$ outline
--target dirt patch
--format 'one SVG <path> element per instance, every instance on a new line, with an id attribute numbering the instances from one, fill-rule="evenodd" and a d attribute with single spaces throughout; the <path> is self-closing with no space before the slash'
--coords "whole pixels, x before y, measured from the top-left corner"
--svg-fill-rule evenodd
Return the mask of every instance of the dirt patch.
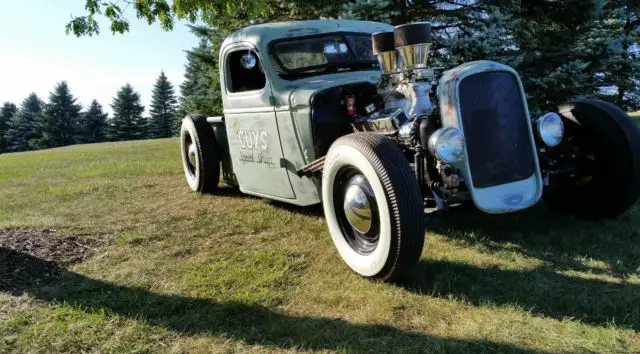
<path id="1" fill-rule="evenodd" d="M 59 277 L 63 268 L 81 261 L 95 252 L 91 242 L 84 238 L 74 235 L 62 235 L 53 230 L 5 230 L 0 232 L 0 291 L 5 291 L 15 294 L 20 294 L 25 290 L 43 285 Z"/>
<path id="2" fill-rule="evenodd" d="M 94 250 L 90 242 L 76 235 L 60 235 L 54 230 L 45 229 L 41 231 L 33 230 L 10 230 L 0 231 L 0 247 L 6 248 L 23 253 L 64 266 L 67 266 L 78 262 L 89 256 Z"/>

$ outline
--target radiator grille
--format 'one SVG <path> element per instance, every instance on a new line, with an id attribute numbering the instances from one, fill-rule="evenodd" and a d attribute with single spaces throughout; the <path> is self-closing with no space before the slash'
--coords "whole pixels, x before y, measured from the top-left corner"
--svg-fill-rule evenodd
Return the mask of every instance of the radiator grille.
<path id="1" fill-rule="evenodd" d="M 471 175 L 474 187 L 480 188 L 489 187 L 522 180 L 530 177 L 536 172 L 531 139 L 527 126 L 529 122 L 516 78 L 510 73 L 503 71 L 494 71 L 476 74 L 463 79 L 459 87 L 459 95 L 462 121 L 462 125 L 464 130 Z"/>

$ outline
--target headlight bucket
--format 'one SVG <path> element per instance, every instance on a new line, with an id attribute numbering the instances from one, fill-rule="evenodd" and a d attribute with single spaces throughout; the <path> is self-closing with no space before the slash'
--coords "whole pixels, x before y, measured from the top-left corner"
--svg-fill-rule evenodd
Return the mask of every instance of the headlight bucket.
<path id="1" fill-rule="evenodd" d="M 428 143 L 428 149 L 431 154 L 437 158 L 449 164 L 454 163 L 462 159 L 464 154 L 465 146 L 464 138 L 462 132 L 458 129 L 452 126 L 444 127 L 437 130 L 430 136 Z"/>
<path id="2" fill-rule="evenodd" d="M 557 146 L 562 140 L 564 133 L 564 125 L 560 116 L 557 113 L 551 112 L 546 114 L 541 117 L 536 121 L 536 125 L 538 136 L 543 143 L 548 146 L 551 147 Z"/>

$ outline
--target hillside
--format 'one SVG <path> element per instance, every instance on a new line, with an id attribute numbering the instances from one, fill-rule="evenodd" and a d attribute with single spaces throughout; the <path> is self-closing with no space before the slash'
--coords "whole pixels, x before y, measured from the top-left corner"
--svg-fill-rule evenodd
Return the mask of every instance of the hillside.
<path id="1" fill-rule="evenodd" d="M 71 352 L 348 351 L 405 352 L 409 351 L 524 352 L 640 351 L 640 210 L 636 208 L 618 220 L 592 224 L 549 212 L 544 204 L 517 214 L 493 216 L 463 210 L 428 219 L 426 243 L 419 266 L 405 282 L 395 285 L 369 282 L 351 273 L 335 251 L 319 208 L 297 208 L 245 196 L 226 186 L 216 195 L 201 196 L 190 192 L 182 175 L 178 139 L 157 140 L 72 146 L 58 149 L 0 155 L 0 273 L 0 352 Z M 64 254 L 39 250 L 34 244 L 50 242 L 50 250 L 66 248 Z M 39 235 L 17 241 L 18 235 Z"/>

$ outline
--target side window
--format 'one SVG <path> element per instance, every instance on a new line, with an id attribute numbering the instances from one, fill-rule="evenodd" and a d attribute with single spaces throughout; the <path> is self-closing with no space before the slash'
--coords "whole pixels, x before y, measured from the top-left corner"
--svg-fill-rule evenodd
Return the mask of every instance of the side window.
<path id="1" fill-rule="evenodd" d="M 227 71 L 227 87 L 230 92 L 242 92 L 259 90 L 265 87 L 266 83 L 266 78 L 264 73 L 258 56 L 254 51 L 246 50 L 238 50 L 228 54 L 226 59 Z M 251 59 L 255 59 L 255 62 Z"/>

